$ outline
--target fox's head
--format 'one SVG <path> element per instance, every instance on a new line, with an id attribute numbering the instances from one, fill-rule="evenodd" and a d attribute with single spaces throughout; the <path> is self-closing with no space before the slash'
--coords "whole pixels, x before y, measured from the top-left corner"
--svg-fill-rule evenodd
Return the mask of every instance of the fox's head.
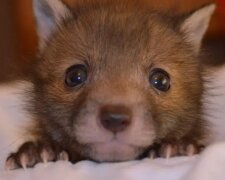
<path id="1" fill-rule="evenodd" d="M 34 87 L 33 96 L 34 108 L 36 119 L 41 130 L 49 138 L 73 152 L 79 152 L 83 157 L 99 161 L 119 161 L 135 159 L 155 142 L 163 139 L 178 140 L 183 138 L 202 137 L 201 98 L 203 87 L 200 62 L 198 56 L 202 38 L 208 26 L 210 17 L 214 10 L 214 5 L 205 6 L 186 15 L 181 16 L 156 11 L 127 0 L 78 1 L 75 6 L 69 8 L 61 0 L 33 0 L 34 9 L 37 25 L 37 31 L 39 38 L 39 52 L 33 80 Z"/>

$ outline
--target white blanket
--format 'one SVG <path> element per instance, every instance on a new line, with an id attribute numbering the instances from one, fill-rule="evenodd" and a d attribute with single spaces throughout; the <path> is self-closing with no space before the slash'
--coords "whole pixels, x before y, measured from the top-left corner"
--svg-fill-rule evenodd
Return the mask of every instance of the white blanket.
<path id="1" fill-rule="evenodd" d="M 98 164 L 91 162 L 86 161 L 78 163 L 74 165 L 68 162 L 62 162 L 43 164 L 39 164 L 33 169 L 20 170 L 12 171 L 2 171 L 0 174 L 0 180 L 48 180 L 52 179 L 57 180 L 71 180 L 73 179 L 84 180 L 147 180 L 151 179 L 158 180 L 205 180 L 225 180 L 225 143 L 220 143 L 207 148 L 203 154 L 189 158 L 187 157 L 172 158 L 168 160 L 162 159 L 157 159 L 153 160 L 149 159 L 145 159 L 140 161 L 136 161 L 120 163 L 112 163 Z"/>
<path id="2" fill-rule="evenodd" d="M 208 147 L 202 154 L 192 157 L 179 157 L 166 160 L 167 159 L 146 159 L 139 161 L 135 161 L 120 163 L 107 163 L 97 164 L 93 162 L 86 161 L 75 164 L 74 165 L 68 162 L 62 162 L 43 164 L 38 164 L 35 168 L 31 169 L 11 171 L 4 171 L 4 162 L 9 152 L 14 150 L 25 140 L 20 134 L 20 127 L 27 123 L 29 120 L 29 116 L 23 112 L 22 108 L 23 98 L 21 91 L 25 86 L 22 84 L 13 83 L 8 85 L 2 85 L 0 88 L 0 150 L 0 180 L 47 180 L 51 179 L 58 180 L 68 180 L 72 179 L 85 180 L 115 180 L 113 179 L 122 180 L 150 180 L 148 179 L 173 180 L 181 179 L 188 180 L 225 180 L 225 143 L 217 143 Z M 212 124 L 214 134 L 213 138 L 214 142 L 223 141 L 225 138 L 225 67 L 219 69 L 215 69 L 214 75 L 215 79 L 214 84 L 210 85 L 216 87 L 210 91 L 212 91 L 213 96 L 206 96 L 205 98 L 209 103 L 205 108 L 208 114 L 207 118 Z"/>

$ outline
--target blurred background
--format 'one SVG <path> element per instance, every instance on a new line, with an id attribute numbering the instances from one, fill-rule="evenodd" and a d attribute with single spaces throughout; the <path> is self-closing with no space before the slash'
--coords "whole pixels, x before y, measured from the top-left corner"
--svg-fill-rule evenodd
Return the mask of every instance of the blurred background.
<path id="1" fill-rule="evenodd" d="M 34 55 L 37 49 L 37 38 L 35 30 L 35 24 L 34 19 L 32 13 L 32 0 L 0 0 L 0 81 L 3 81 L 13 79 L 18 76 L 24 76 L 29 72 L 29 68 L 32 64 Z M 165 10 L 170 9 L 176 10 L 176 13 L 182 13 L 187 12 L 200 7 L 203 5 L 213 2 L 217 3 L 217 9 L 213 17 L 211 22 L 210 27 L 204 40 L 204 48 L 207 53 L 207 58 L 204 59 L 204 63 L 215 66 L 218 66 L 225 62 L 225 0 L 159 0 L 145 0 L 153 7 Z M 69 5 L 73 4 L 77 0 L 63 0 Z"/>

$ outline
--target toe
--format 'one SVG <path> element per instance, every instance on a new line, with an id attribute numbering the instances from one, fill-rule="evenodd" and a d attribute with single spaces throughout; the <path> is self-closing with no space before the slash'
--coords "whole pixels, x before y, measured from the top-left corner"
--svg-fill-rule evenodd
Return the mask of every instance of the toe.
<path id="1" fill-rule="evenodd" d="M 47 163 L 47 162 L 54 161 L 56 156 L 55 152 L 54 152 L 52 147 L 49 145 L 42 145 L 40 149 L 40 157 L 42 162 Z"/>
<path id="2" fill-rule="evenodd" d="M 153 159 L 157 157 L 156 155 L 156 151 L 153 149 L 151 149 L 148 154 L 148 158 Z"/>
<path id="3" fill-rule="evenodd" d="M 11 155 L 7 158 L 7 159 L 5 163 L 5 170 L 8 170 L 6 171 L 11 170 L 18 169 L 19 167 L 17 163 L 16 164 L 15 155 L 13 154 Z"/>
<path id="4" fill-rule="evenodd" d="M 20 148 L 18 152 L 16 154 L 16 158 L 17 164 L 21 166 L 23 168 L 32 167 L 38 162 L 40 158 L 38 152 L 37 153 L 37 148 L 35 144 L 31 142 L 29 142 L 24 144 L 20 147 Z"/>
<path id="5" fill-rule="evenodd" d="M 194 144 L 189 144 L 186 148 L 186 155 L 188 156 L 192 156 L 197 153 L 197 149 L 196 146 L 192 145 Z"/>
<path id="6" fill-rule="evenodd" d="M 164 157 L 164 158 L 168 159 L 172 157 L 177 155 L 178 153 L 178 148 L 176 144 L 164 143 L 166 144 L 162 144 L 162 145 L 159 152 L 160 157 Z"/>
<path id="7" fill-rule="evenodd" d="M 62 151 L 58 156 L 58 160 L 67 161 L 69 161 L 69 155 L 66 151 Z"/>

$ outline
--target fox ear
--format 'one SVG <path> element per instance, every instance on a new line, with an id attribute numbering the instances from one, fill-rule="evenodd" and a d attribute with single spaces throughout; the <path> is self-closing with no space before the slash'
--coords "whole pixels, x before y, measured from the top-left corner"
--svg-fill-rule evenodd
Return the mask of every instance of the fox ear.
<path id="1" fill-rule="evenodd" d="M 60 0 L 33 0 L 33 7 L 34 13 L 36 20 L 37 32 L 39 40 L 39 48 L 42 49 L 44 48 L 46 43 L 49 39 L 54 31 L 59 27 L 64 20 L 70 17 L 72 17 L 72 14 L 66 5 Z"/>
<path id="2" fill-rule="evenodd" d="M 191 44 L 195 53 L 198 53 L 200 49 L 202 40 L 205 33 L 207 29 L 212 15 L 216 7 L 215 4 L 211 4 L 203 7 L 189 14 L 182 23 L 180 27 L 181 33 L 182 31 L 185 35 L 185 38 L 187 42 Z"/>

